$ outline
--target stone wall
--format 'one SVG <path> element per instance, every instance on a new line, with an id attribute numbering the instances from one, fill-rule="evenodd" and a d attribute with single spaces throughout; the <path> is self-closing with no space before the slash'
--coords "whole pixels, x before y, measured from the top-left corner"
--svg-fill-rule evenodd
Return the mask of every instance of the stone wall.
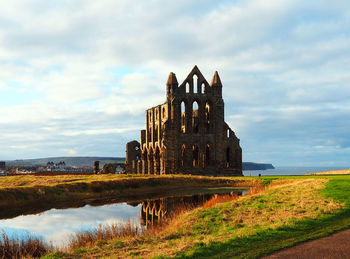
<path id="1" fill-rule="evenodd" d="M 130 173 L 157 174 L 174 174 L 178 173 L 187 174 L 212 175 L 242 175 L 242 151 L 239 144 L 239 140 L 224 119 L 224 102 L 222 98 L 222 84 L 219 76 L 216 71 L 210 85 L 207 81 L 196 65 L 180 86 L 174 73 L 170 73 L 167 83 L 165 103 L 151 108 L 146 111 L 146 129 L 141 131 L 141 143 L 134 141 L 127 143 L 126 171 Z"/>

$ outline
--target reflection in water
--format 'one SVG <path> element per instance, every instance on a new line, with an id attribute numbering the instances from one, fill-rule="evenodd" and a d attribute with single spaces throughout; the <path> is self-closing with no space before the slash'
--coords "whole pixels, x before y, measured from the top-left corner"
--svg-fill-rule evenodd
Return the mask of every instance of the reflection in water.
<path id="1" fill-rule="evenodd" d="M 130 206 L 125 203 L 118 203 L 120 204 L 105 205 L 96 207 L 88 205 L 80 208 L 62 209 L 52 209 L 39 214 L 20 216 L 10 219 L 0 220 L 0 229 L 4 229 L 9 236 L 10 237 L 23 236 L 24 231 L 33 235 L 41 237 L 47 242 L 59 246 L 65 246 L 71 234 L 72 236 L 75 232 L 80 231 L 92 230 L 100 225 L 115 224 L 123 224 L 128 221 L 134 221 L 136 225 L 140 225 L 139 218 L 140 204 L 136 207 Z"/>
<path id="2" fill-rule="evenodd" d="M 196 195 L 179 197 L 170 197 L 131 203 L 123 203 L 99 206 L 93 206 L 87 205 L 81 208 L 59 209 L 52 209 L 39 214 L 20 216 L 10 219 L 6 219 L 0 220 L 0 229 L 4 229 L 9 237 L 21 237 L 29 234 L 41 237 L 47 242 L 57 246 L 66 246 L 69 236 L 78 231 L 92 230 L 100 225 L 123 224 L 130 221 L 137 226 L 144 229 L 149 226 L 159 223 L 162 219 L 170 216 L 180 210 L 196 207 L 203 204 L 215 195 L 224 195 L 222 194 L 200 194 Z M 242 195 L 242 191 L 234 194 Z"/>
<path id="3" fill-rule="evenodd" d="M 141 225 L 148 227 L 148 226 L 152 226 L 158 223 L 163 219 L 172 215 L 180 211 L 200 206 L 204 204 L 207 201 L 216 196 L 225 195 L 230 195 L 234 196 L 246 194 L 242 192 L 230 192 L 232 193 L 220 194 L 201 194 L 189 196 L 177 197 L 170 197 L 162 198 L 155 200 L 149 200 L 141 202 L 140 221 Z"/>

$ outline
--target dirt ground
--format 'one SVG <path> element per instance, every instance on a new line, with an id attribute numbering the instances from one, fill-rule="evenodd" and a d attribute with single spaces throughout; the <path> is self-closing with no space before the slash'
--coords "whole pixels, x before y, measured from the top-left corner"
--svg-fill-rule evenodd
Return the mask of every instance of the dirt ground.
<path id="1" fill-rule="evenodd" d="M 343 259 L 350 258 L 350 229 L 333 234 L 330 236 L 306 242 L 277 252 L 271 255 L 262 258 L 271 259 L 281 258 L 286 259 L 290 258 L 305 259 L 321 258 L 324 259 L 328 258 L 331 259 Z"/>

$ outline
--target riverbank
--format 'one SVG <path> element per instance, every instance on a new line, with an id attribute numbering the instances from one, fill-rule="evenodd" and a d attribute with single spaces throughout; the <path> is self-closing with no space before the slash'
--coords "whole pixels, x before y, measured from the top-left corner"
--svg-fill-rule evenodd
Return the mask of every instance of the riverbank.
<path id="1" fill-rule="evenodd" d="M 271 183 L 259 193 L 246 196 L 234 201 L 217 204 L 209 208 L 198 208 L 182 214 L 172 221 L 169 225 L 158 231 L 135 237 L 126 237 L 109 240 L 103 240 L 63 253 L 51 254 L 57 258 L 106 258 L 151 257 L 165 258 L 170 257 L 185 258 L 255 258 L 266 255 L 283 248 L 292 246 L 301 242 L 329 235 L 334 232 L 350 227 L 350 176 L 302 176 L 298 177 L 266 177 L 260 180 Z"/>
<path id="2" fill-rule="evenodd" d="M 20 175 L 22 176 L 11 176 L 0 178 L 0 218 L 6 218 L 28 213 L 36 213 L 53 208 L 81 207 L 87 204 L 93 204 L 139 200 L 145 197 L 155 197 L 162 196 L 168 193 L 185 192 L 191 192 L 200 188 L 217 187 L 248 187 L 256 185 L 259 181 L 258 179 L 217 177 L 175 175 L 159 176 L 129 175 L 71 175 L 49 176 Z"/>

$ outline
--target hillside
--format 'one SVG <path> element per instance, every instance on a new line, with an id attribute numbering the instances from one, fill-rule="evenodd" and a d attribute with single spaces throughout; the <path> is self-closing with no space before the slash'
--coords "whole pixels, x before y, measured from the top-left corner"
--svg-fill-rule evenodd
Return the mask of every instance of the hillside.
<path id="1" fill-rule="evenodd" d="M 7 166 L 32 166 L 37 165 L 35 166 L 45 165 L 49 162 L 57 163 L 63 160 L 67 166 L 74 166 L 78 167 L 87 166 L 93 167 L 93 161 L 97 160 L 100 161 L 100 165 L 102 166 L 106 163 L 119 163 L 125 161 L 125 157 L 51 157 L 47 158 L 29 159 L 14 160 L 10 161 L 6 161 Z M 274 169 L 274 166 L 271 164 L 258 163 L 248 162 L 243 162 L 243 170 L 259 170 Z"/>
<path id="2" fill-rule="evenodd" d="M 67 166 L 74 166 L 78 167 L 87 166 L 93 167 L 93 161 L 97 160 L 100 161 L 100 165 L 103 166 L 103 164 L 108 163 L 124 162 L 126 158 L 118 157 L 50 157 L 48 158 L 28 159 L 14 160 L 10 161 L 6 161 L 6 164 L 10 166 L 17 165 L 23 166 L 42 165 L 46 165 L 47 163 L 53 161 L 51 162 L 57 163 L 61 161 L 64 161 Z"/>

